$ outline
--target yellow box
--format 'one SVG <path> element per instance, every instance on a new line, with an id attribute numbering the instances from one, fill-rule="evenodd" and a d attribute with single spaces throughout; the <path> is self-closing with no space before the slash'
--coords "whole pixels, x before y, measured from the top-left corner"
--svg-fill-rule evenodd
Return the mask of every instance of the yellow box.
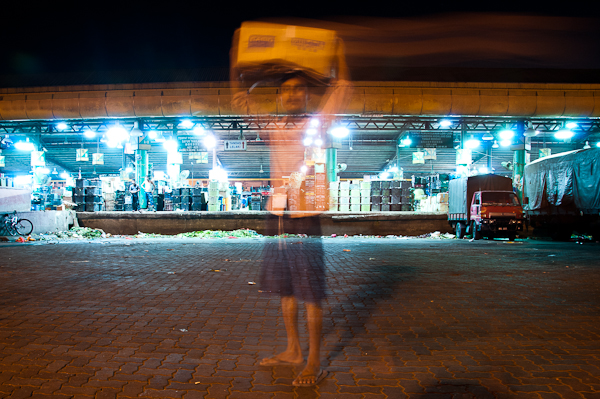
<path id="1" fill-rule="evenodd" d="M 237 41 L 234 45 L 232 57 L 232 67 L 239 72 L 257 69 L 261 66 L 276 65 L 280 68 L 286 66 L 292 69 L 302 69 L 317 76 L 314 77 L 327 79 L 335 77 L 335 60 L 341 50 L 341 42 L 337 37 L 335 31 L 314 28 L 277 24 L 254 22 L 244 22 L 236 33 Z"/>

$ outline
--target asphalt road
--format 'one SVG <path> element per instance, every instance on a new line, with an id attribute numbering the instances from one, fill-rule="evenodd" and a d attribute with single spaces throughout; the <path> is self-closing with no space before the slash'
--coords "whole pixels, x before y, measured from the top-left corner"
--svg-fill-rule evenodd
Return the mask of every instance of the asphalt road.
<path id="1" fill-rule="evenodd" d="M 317 388 L 296 388 L 290 385 L 300 368 L 258 366 L 260 359 L 285 348 L 285 332 L 279 309 L 279 300 L 259 292 L 261 286 L 248 284 L 258 280 L 263 246 L 269 239 L 113 239 L 46 244 L 0 244 L 0 398 L 381 398 L 600 398 L 600 245 L 533 241 L 471 241 L 466 240 L 330 238 L 323 240 L 327 265 L 328 296 L 324 308 L 324 344 L 322 365 L 330 374 Z M 300 246 L 309 239 L 285 239 L 288 245 Z M 307 341 L 301 312 L 301 340 Z"/>

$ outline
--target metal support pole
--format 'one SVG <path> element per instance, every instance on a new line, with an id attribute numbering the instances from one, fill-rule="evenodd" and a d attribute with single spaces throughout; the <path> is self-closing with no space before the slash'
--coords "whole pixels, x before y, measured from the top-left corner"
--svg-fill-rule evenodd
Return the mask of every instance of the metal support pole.
<path id="1" fill-rule="evenodd" d="M 523 176 L 525 163 L 525 153 L 524 132 L 525 130 L 524 125 L 524 121 L 518 121 L 516 125 L 515 140 L 517 149 L 514 151 L 513 158 L 513 186 L 520 200 L 522 201 L 523 180 Z"/>
<path id="2" fill-rule="evenodd" d="M 326 158 L 327 180 L 329 182 L 333 182 L 337 181 L 337 148 L 326 148 Z"/>
<path id="3" fill-rule="evenodd" d="M 135 152 L 136 168 L 136 174 L 135 178 L 137 184 L 141 187 L 145 180 L 148 175 L 148 156 L 146 146 L 150 144 L 148 136 L 142 136 L 141 138 L 137 137 L 138 143 L 138 148 Z M 147 208 L 147 204 L 145 192 L 142 188 L 139 196 L 140 208 L 142 209 Z"/>

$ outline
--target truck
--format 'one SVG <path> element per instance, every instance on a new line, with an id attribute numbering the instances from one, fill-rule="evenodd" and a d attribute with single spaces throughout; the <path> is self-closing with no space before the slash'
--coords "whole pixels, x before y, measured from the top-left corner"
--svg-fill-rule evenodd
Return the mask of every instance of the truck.
<path id="1" fill-rule="evenodd" d="M 593 240 L 600 240 L 600 148 L 590 148 L 561 153 L 536 160 L 526 165 L 524 171 L 523 194 L 524 211 L 529 225 L 533 227 L 533 235 L 548 235 L 555 240 L 567 240 L 571 238 L 573 232 L 583 235 L 591 235 Z"/>
<path id="2" fill-rule="evenodd" d="M 491 174 L 487 174 L 450 180 L 448 199 L 449 203 L 448 220 L 455 231 L 457 238 L 462 238 L 467 234 L 471 234 L 474 239 L 499 237 L 514 240 L 518 232 L 523 230 L 524 221 L 523 210 L 517 195 L 513 191 L 512 179 L 505 177 Z"/>

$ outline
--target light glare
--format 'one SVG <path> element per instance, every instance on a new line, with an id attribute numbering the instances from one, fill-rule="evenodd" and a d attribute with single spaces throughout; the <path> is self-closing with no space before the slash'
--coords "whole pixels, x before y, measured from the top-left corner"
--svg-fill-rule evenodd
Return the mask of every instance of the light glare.
<path id="1" fill-rule="evenodd" d="M 67 129 L 69 127 L 66 124 L 61 122 L 57 124 L 57 129 L 62 131 L 63 130 Z"/>
<path id="2" fill-rule="evenodd" d="M 181 121 L 180 125 L 185 128 L 190 128 L 194 126 L 193 122 L 187 119 Z"/>
<path id="3" fill-rule="evenodd" d="M 204 145 L 205 145 L 207 149 L 211 149 L 215 147 L 217 143 L 217 142 L 216 138 L 212 135 L 209 135 L 204 138 Z"/>
<path id="4" fill-rule="evenodd" d="M 480 145 L 480 141 L 474 138 L 471 138 L 465 142 L 465 147 L 468 148 L 472 149 L 476 148 Z"/>
<path id="5" fill-rule="evenodd" d="M 204 126 L 198 125 L 194 127 L 193 131 L 195 135 L 204 135 L 205 133 L 205 131 L 203 127 Z"/>
<path id="6" fill-rule="evenodd" d="M 316 118 L 312 118 L 310 121 L 310 126 L 313 127 L 318 127 L 320 125 L 320 121 Z"/>
<path id="7" fill-rule="evenodd" d="M 340 127 L 336 127 L 331 130 L 331 134 L 335 137 L 339 138 L 343 138 L 349 135 L 349 131 L 346 127 L 338 126 Z"/>
<path id="8" fill-rule="evenodd" d="M 573 129 L 578 127 L 578 124 L 574 122 L 570 122 L 565 125 L 565 127 L 568 129 Z"/>
<path id="9" fill-rule="evenodd" d="M 306 133 L 309 135 L 315 135 L 317 132 L 317 130 L 313 128 L 308 128 L 310 129 L 307 129 Z"/>
<path id="10" fill-rule="evenodd" d="M 303 142 L 305 146 L 310 146 L 312 143 L 312 138 L 308 137 L 306 137 Z"/>
<path id="11" fill-rule="evenodd" d="M 510 140 L 514 135 L 514 131 L 510 130 L 507 129 L 500 132 L 499 135 L 502 140 Z"/>
<path id="12" fill-rule="evenodd" d="M 447 127 L 451 126 L 452 122 L 449 120 L 444 120 L 440 121 L 440 126 L 443 127 Z"/>
<path id="13" fill-rule="evenodd" d="M 314 143 L 315 143 L 316 146 L 320 147 L 323 143 L 322 139 L 318 138 L 317 138 Z"/>
<path id="14" fill-rule="evenodd" d="M 574 134 L 572 131 L 566 129 L 562 129 L 555 133 L 555 137 L 558 139 L 563 139 L 563 140 L 572 138 Z"/>
<path id="15" fill-rule="evenodd" d="M 84 136 L 88 138 L 94 138 L 95 136 L 95 132 L 94 132 L 90 130 L 86 130 L 85 132 L 84 130 Z"/>
<path id="16" fill-rule="evenodd" d="M 509 140 L 502 140 L 500 143 L 501 146 L 506 147 L 510 146 L 511 145 L 511 141 Z"/>
<path id="17" fill-rule="evenodd" d="M 171 140 L 168 140 L 163 143 L 163 147 L 170 153 L 171 152 L 176 152 L 177 150 L 177 143 L 175 140 L 169 139 Z"/>

